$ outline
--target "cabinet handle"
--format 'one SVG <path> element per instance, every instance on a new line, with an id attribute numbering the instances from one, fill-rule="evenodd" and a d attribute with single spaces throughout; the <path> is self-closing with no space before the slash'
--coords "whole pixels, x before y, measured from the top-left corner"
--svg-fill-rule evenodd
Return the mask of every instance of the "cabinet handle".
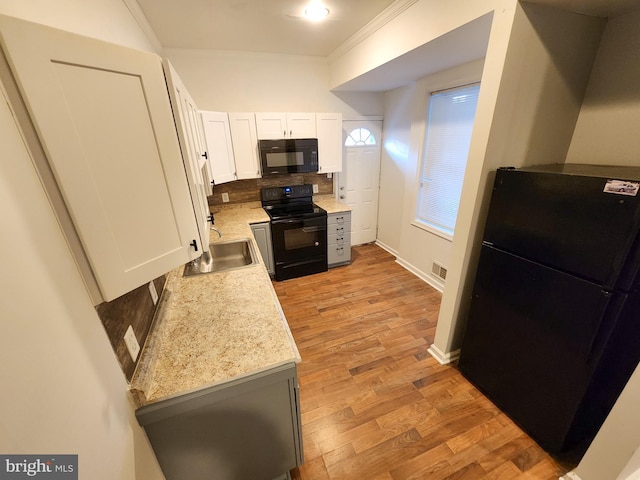
<path id="1" fill-rule="evenodd" d="M 286 130 L 283 130 L 283 137 L 286 137 Z"/>
<path id="2" fill-rule="evenodd" d="M 189 245 L 193 246 L 193 247 L 196 252 L 198 251 L 198 248 L 196 240 L 194 239 Z"/>
<path id="3" fill-rule="evenodd" d="M 339 199 L 340 198 L 341 199 L 345 199 L 345 196 L 344 195 L 340 195 Z"/>
<path id="4" fill-rule="evenodd" d="M 208 160 L 208 152 L 205 151 L 201 156 Z"/>
<path id="5" fill-rule="evenodd" d="M 290 130 L 290 137 L 294 136 L 293 135 L 292 130 Z"/>

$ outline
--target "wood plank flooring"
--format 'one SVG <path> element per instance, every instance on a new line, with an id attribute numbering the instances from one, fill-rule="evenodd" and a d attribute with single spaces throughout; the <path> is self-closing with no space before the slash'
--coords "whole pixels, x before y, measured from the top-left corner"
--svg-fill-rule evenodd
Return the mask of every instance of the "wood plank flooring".
<path id="1" fill-rule="evenodd" d="M 373 244 L 353 247 L 351 265 L 333 269 L 325 273 L 273 283 L 302 357 L 299 370 L 305 464 L 292 472 L 294 480 L 395 480 L 556 479 L 570 469 L 570 465 L 562 465 L 548 455 L 462 376 L 454 366 L 442 366 L 426 351 L 433 341 L 440 301 L 440 293 L 395 263 L 395 257 Z"/>

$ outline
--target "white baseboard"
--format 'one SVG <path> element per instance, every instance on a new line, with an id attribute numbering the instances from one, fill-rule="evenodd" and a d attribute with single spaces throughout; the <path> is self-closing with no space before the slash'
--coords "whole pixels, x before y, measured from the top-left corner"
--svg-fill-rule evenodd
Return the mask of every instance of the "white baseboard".
<path id="1" fill-rule="evenodd" d="M 396 257 L 398 256 L 398 254 L 396 250 L 383 243 L 378 240 L 377 239 L 374 243 Z"/>
<path id="2" fill-rule="evenodd" d="M 436 346 L 433 344 L 429 347 L 428 351 L 440 364 L 445 365 L 449 364 L 453 362 L 457 361 L 460 355 L 460 349 L 455 350 L 448 353 L 443 352 Z"/>
<path id="3" fill-rule="evenodd" d="M 559 480 L 581 480 L 581 478 L 575 473 L 571 471 L 560 477 L 559 476 Z"/>
<path id="4" fill-rule="evenodd" d="M 399 257 L 397 251 L 389 247 L 380 241 L 376 240 L 376 244 L 388 252 L 396 257 L 396 262 L 404 268 L 419 278 L 427 283 L 432 287 L 441 293 L 442 293 L 444 288 L 444 284 L 435 280 L 431 275 L 427 274 L 414 266 L 410 263 Z"/>

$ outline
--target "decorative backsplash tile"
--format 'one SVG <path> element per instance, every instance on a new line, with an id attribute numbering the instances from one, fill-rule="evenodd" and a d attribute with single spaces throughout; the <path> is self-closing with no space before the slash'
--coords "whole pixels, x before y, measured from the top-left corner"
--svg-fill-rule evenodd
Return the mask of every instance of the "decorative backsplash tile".
<path id="1" fill-rule="evenodd" d="M 136 365 L 132 360 L 124 341 L 124 335 L 129 325 L 131 325 L 140 346 L 142 348 L 149 332 L 157 307 L 153 303 L 148 284 L 146 284 L 110 302 L 105 302 L 95 307 L 106 331 L 115 354 L 128 381 L 132 378 Z M 166 280 L 166 274 L 154 280 L 154 284 L 159 297 L 161 296 Z"/>

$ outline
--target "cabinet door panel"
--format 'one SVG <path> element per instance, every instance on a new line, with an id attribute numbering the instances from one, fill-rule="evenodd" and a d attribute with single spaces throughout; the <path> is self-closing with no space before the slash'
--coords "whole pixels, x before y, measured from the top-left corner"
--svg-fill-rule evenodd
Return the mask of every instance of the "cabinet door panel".
<path id="1" fill-rule="evenodd" d="M 343 130 L 342 125 L 342 114 L 338 113 L 318 113 L 316 117 L 317 119 L 317 126 L 319 173 L 342 172 L 342 167 L 343 141 L 342 134 Z"/>
<path id="2" fill-rule="evenodd" d="M 288 138 L 287 123 L 286 113 L 268 113 L 260 112 L 255 114 L 256 118 L 257 134 L 259 139 L 275 139 Z"/>
<path id="3" fill-rule="evenodd" d="M 254 113 L 229 113 L 229 119 L 236 169 L 237 179 L 243 179 L 260 178 L 260 168 L 257 143 L 257 133 Z"/>
<path id="4" fill-rule="evenodd" d="M 200 143 L 198 123 L 199 119 L 197 106 L 181 80 L 168 60 L 164 60 L 166 78 L 169 88 L 169 93 L 174 109 L 174 115 L 187 178 L 199 233 L 200 242 L 204 250 L 208 250 L 209 240 L 209 225 L 208 221 L 209 209 L 204 174 L 208 172 L 207 166 L 200 161 L 203 157 Z"/>
<path id="5" fill-rule="evenodd" d="M 287 134 L 288 138 L 317 138 L 316 121 L 316 113 L 287 113 Z"/>
<path id="6" fill-rule="evenodd" d="M 236 175 L 229 121 L 227 113 L 223 112 L 215 112 L 201 111 L 201 116 L 213 180 L 218 184 L 236 180 Z"/>
<path id="7" fill-rule="evenodd" d="M 0 30 L 2 45 L 48 159 L 105 300 L 109 300 L 121 295 L 197 256 L 189 243 L 198 237 L 160 58 L 154 55 L 7 17 L 0 16 Z"/>

